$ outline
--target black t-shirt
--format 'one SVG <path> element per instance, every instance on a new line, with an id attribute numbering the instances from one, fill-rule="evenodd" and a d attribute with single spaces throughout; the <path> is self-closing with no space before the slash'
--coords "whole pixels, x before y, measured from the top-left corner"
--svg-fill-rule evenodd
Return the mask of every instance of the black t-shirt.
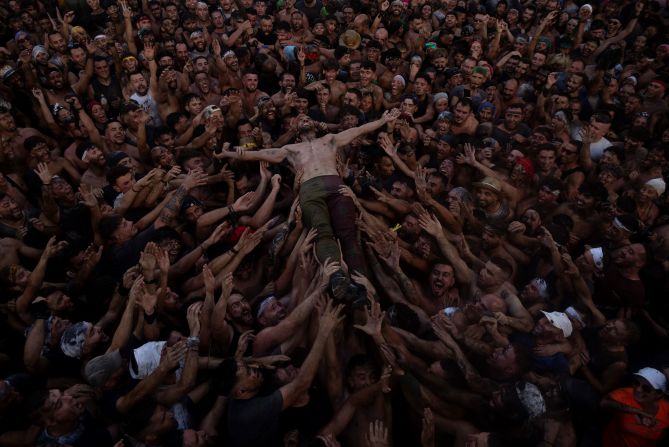
<path id="1" fill-rule="evenodd" d="M 227 441 L 224 445 L 231 447 L 252 447 L 269 445 L 279 431 L 279 417 L 282 410 L 283 400 L 280 390 L 276 390 L 270 395 L 245 400 L 229 399 L 227 413 Z"/>
<path id="2" fill-rule="evenodd" d="M 321 14 L 320 13 L 323 6 L 321 0 L 316 0 L 312 6 L 307 6 L 304 0 L 299 0 L 296 4 L 296 9 L 297 9 L 307 16 L 309 23 L 310 27 L 312 27 L 316 19 L 320 18 Z"/>

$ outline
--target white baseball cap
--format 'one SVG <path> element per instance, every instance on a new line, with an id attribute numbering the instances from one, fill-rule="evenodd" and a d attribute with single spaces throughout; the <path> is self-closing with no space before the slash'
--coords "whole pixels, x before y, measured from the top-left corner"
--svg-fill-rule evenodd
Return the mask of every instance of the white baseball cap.
<path id="1" fill-rule="evenodd" d="M 541 311 L 551 324 L 557 328 L 561 329 L 565 337 L 568 337 L 572 334 L 573 328 L 572 324 L 569 318 L 565 313 L 561 312 L 551 312 Z"/>
<path id="2" fill-rule="evenodd" d="M 667 390 L 667 379 L 665 375 L 660 371 L 654 368 L 648 367 L 644 367 L 634 374 L 643 378 L 656 390 L 661 390 L 664 394 Z"/>

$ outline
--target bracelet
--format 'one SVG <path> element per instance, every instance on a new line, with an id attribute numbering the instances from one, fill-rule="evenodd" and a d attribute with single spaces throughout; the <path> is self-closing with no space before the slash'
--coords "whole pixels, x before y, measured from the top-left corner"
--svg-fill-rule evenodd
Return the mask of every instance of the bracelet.
<path id="1" fill-rule="evenodd" d="M 196 336 L 189 336 L 186 341 L 186 345 L 189 349 L 198 347 L 200 343 L 200 338 Z"/>
<path id="2" fill-rule="evenodd" d="M 236 255 L 240 252 L 239 251 L 236 247 L 233 247 L 233 248 L 229 250 L 235 255 Z"/>

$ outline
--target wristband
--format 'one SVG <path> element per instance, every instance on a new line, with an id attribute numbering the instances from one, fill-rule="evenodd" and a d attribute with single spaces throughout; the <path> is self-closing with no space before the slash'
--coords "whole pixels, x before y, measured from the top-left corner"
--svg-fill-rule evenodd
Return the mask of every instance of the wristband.
<path id="1" fill-rule="evenodd" d="M 233 247 L 230 251 L 235 255 L 239 253 L 239 250 L 235 247 Z"/>
<path id="2" fill-rule="evenodd" d="M 199 346 L 200 342 L 200 338 L 196 336 L 189 336 L 186 341 L 186 344 L 187 348 L 196 348 Z"/>

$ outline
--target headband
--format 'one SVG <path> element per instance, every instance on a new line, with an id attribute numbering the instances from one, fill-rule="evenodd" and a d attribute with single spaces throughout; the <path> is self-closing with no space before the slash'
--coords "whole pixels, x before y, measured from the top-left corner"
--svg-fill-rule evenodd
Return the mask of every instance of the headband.
<path id="1" fill-rule="evenodd" d="M 541 278 L 533 278 L 532 282 L 538 290 L 539 294 L 542 298 L 548 298 L 548 286 L 545 280 Z"/>
<path id="2" fill-rule="evenodd" d="M 273 300 L 275 300 L 275 296 L 271 295 L 266 298 L 260 303 L 256 317 L 258 319 L 260 318 L 266 309 L 272 301 Z"/>
<path id="3" fill-rule="evenodd" d="M 634 233 L 634 231 L 628 228 L 616 217 L 613 221 L 614 226 L 615 226 L 619 229 L 626 231 L 630 233 Z"/>

